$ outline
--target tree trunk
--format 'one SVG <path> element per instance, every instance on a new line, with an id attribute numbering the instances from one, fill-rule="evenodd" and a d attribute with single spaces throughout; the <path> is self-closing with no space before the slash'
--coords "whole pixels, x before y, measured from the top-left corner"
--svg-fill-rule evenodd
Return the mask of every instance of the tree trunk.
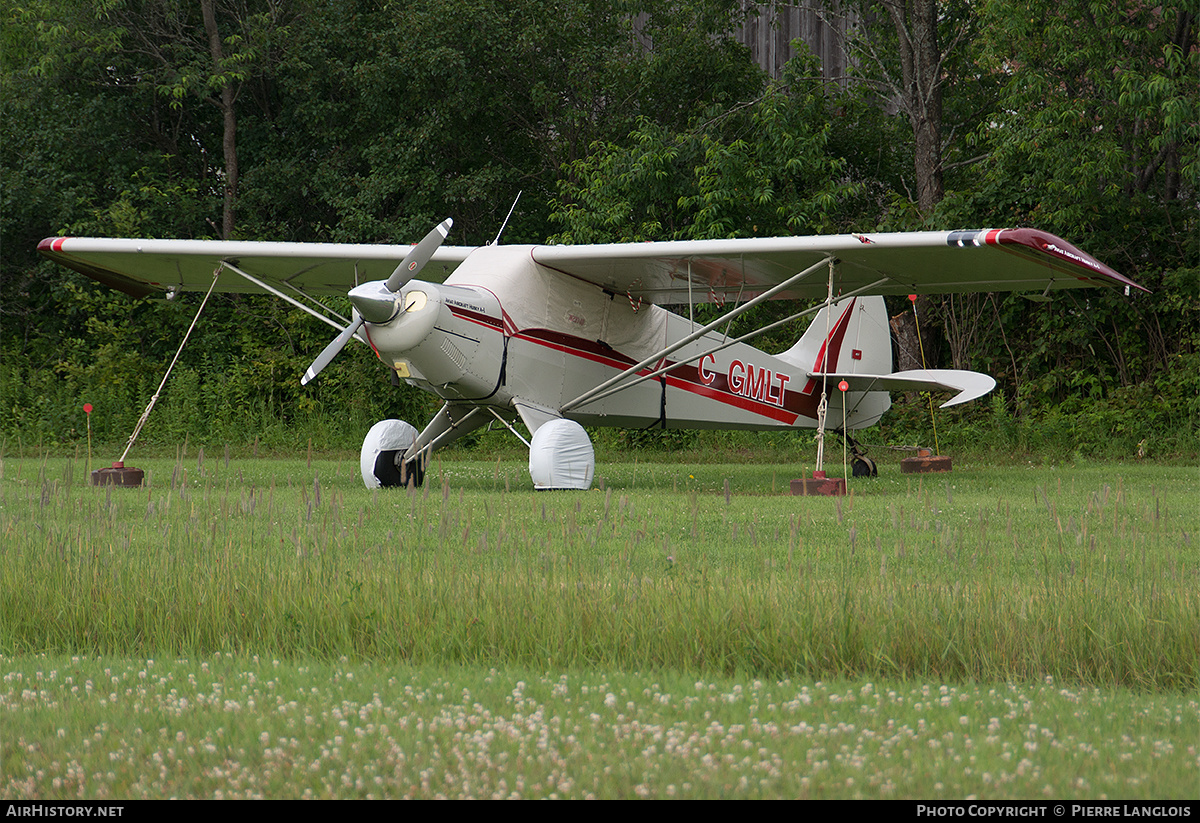
<path id="1" fill-rule="evenodd" d="M 927 219 L 944 196 L 941 135 L 942 117 L 942 57 L 938 35 L 937 0 L 883 0 L 897 34 L 901 67 L 900 107 L 910 121 L 914 138 L 914 168 L 917 192 L 917 206 L 922 217 Z M 892 317 L 891 325 L 901 347 L 898 357 L 899 369 L 934 367 L 932 356 L 927 363 L 915 363 L 922 355 L 911 345 L 918 339 L 917 318 L 908 312 Z M 934 314 L 934 305 L 929 295 L 920 295 L 916 306 L 928 331 L 928 325 Z"/>
<path id="2" fill-rule="evenodd" d="M 941 53 L 938 39 L 937 0 L 887 0 L 885 4 L 897 34 L 901 67 L 901 108 L 909 119 L 913 131 L 918 210 L 927 217 L 944 196 L 941 149 L 942 101 Z"/>
<path id="3" fill-rule="evenodd" d="M 900 371 L 914 370 L 923 368 L 916 325 L 912 311 L 900 313 L 890 317 L 889 323 L 894 340 L 895 359 L 896 357 L 895 370 Z"/>
<path id="4" fill-rule="evenodd" d="M 223 154 L 225 174 L 221 239 L 230 239 L 233 235 L 235 212 L 235 204 L 238 182 L 238 164 L 236 146 L 236 134 L 235 93 L 232 81 L 226 80 L 222 87 L 218 105 L 223 115 Z M 206 33 L 208 37 L 214 76 L 222 75 L 223 51 L 212 0 L 200 0 Z"/>

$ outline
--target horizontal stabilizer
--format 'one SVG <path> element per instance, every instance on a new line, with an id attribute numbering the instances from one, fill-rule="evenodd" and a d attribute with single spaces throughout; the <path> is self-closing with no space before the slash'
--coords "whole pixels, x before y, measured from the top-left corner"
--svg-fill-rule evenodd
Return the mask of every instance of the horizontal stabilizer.
<path id="1" fill-rule="evenodd" d="M 841 381 L 846 381 L 849 391 L 929 391 L 956 392 L 955 396 L 940 406 L 944 408 L 976 399 L 990 392 L 997 382 L 989 375 L 963 370 L 928 369 L 903 371 L 890 374 L 876 374 L 808 373 L 810 378 L 827 381 L 831 388 L 836 388 Z"/>

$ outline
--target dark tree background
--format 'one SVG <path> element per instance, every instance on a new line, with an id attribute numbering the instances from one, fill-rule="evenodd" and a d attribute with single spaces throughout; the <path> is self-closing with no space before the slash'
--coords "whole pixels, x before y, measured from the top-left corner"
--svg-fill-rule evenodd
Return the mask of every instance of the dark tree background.
<path id="1" fill-rule="evenodd" d="M 427 0 L 392 4 L 358 0 L 1 0 L 0 69 L 0 434 L 9 442 L 73 443 L 83 435 L 82 402 L 92 402 L 97 437 L 116 440 L 130 431 L 196 309 L 193 301 L 131 300 L 37 259 L 36 242 L 53 234 L 372 242 L 410 242 L 447 215 L 455 218 L 454 244 L 491 241 L 518 191 L 525 193 L 504 237 L 508 242 L 579 242 L 1023 225 L 1059 233 L 1154 291 L 1149 297 L 1072 291 L 1045 305 L 1011 295 L 947 296 L 920 305 L 927 355 L 943 365 L 994 373 L 1002 391 L 953 418 L 964 432 L 990 432 L 997 447 L 1034 448 L 1053 440 L 1069 453 L 1195 454 L 1200 406 L 1200 221 L 1197 216 L 1200 51 L 1194 13 L 1182 6 L 1030 0 L 1018 10 L 998 0 L 863 0 L 847 51 L 854 69 L 848 83 L 828 84 L 810 54 L 800 53 L 777 80 L 764 76 L 730 34 L 754 9 L 736 1 Z M 328 328 L 269 298 L 223 297 L 208 311 L 167 390 L 147 438 L 295 446 L 305 442 L 352 449 L 373 420 L 395 415 L 420 422 L 433 411 L 428 397 L 393 389 L 362 346 L 302 390 L 297 378 L 328 337 Z M 915 417 L 899 404 L 890 434 L 905 437 Z M 791 328 L 762 344 L 788 346 L 800 331 Z M 767 306 L 749 323 L 771 318 L 785 307 Z"/>

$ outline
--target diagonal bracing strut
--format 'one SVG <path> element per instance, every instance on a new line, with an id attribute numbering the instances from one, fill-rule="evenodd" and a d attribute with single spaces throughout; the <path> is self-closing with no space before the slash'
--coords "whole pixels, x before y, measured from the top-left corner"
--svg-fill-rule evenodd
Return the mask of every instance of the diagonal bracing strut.
<path id="1" fill-rule="evenodd" d="M 296 307 L 338 330 L 343 331 L 345 327 L 298 301 L 289 295 L 277 289 L 258 278 L 247 273 L 231 263 L 223 260 L 221 266 L 235 273 L 269 293 Z M 299 293 L 311 300 L 312 298 L 304 292 L 288 284 Z M 359 333 L 354 336 L 362 342 L 366 342 Z M 313 300 L 324 308 L 323 304 Z"/>
<path id="2" fill-rule="evenodd" d="M 801 311 L 733 339 L 727 341 L 681 360 L 662 367 L 621 384 L 613 386 L 590 398 L 587 402 L 596 402 L 646 381 L 650 380 L 694 362 L 702 358 L 766 333 L 774 329 L 820 311 L 829 304 L 823 302 L 818 305 Z M 838 296 L 839 301 L 856 296 L 889 281 L 885 278 Z"/>
<path id="3" fill-rule="evenodd" d="M 565 412 L 594 399 L 603 392 L 649 365 L 658 361 L 741 314 L 814 273 L 822 267 L 833 263 L 834 257 L 830 255 L 799 273 L 791 277 L 707 325 L 618 374 L 563 405 L 559 412 Z"/>

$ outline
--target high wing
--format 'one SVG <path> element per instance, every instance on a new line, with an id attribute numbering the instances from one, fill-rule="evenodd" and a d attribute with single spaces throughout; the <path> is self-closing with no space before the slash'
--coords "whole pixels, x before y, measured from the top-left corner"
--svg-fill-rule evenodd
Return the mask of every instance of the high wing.
<path id="1" fill-rule="evenodd" d="M 1059 237 L 1031 229 L 951 231 L 529 247 L 533 261 L 544 267 L 647 302 L 663 304 L 701 303 L 753 298 L 828 257 L 837 260 L 835 290 L 842 294 L 867 287 L 863 293 L 890 295 L 963 292 L 1024 291 L 1103 286 L 1145 289 Z M 386 278 L 412 247 L 394 245 L 73 238 L 43 239 L 38 251 L 53 260 L 112 287 L 138 296 L 161 291 L 203 291 L 210 286 L 214 269 L 225 262 L 276 287 L 291 288 L 309 295 L 342 294 L 359 283 Z M 476 248 L 442 246 L 425 269 L 422 279 L 440 283 Z M 821 298 L 828 294 L 827 274 L 818 271 L 777 294 L 774 299 Z M 227 277 L 216 288 L 225 292 L 255 292 L 258 288 L 248 279 Z"/>
<path id="2" fill-rule="evenodd" d="M 989 229 L 964 231 L 884 233 L 878 234 L 535 247 L 532 255 L 539 264 L 636 299 L 655 303 L 678 304 L 752 298 L 831 255 L 837 262 L 835 291 L 842 293 L 872 285 L 865 293 L 888 295 L 1005 291 L 1034 291 L 1078 287 L 1114 286 L 1147 290 L 1057 236 L 1031 229 Z M 776 295 L 774 299 L 826 297 L 828 288 L 827 272 L 818 272 Z"/>
<path id="3" fill-rule="evenodd" d="M 224 261 L 276 287 L 290 287 L 307 295 L 343 295 L 359 283 L 386 279 L 411 249 L 411 245 L 398 245 L 91 238 L 60 237 L 43 240 L 37 248 L 44 256 L 111 287 L 138 297 L 164 291 L 206 291 L 211 284 L 214 270 Z M 443 281 L 474 248 L 442 246 L 422 271 L 422 277 L 432 282 Z M 261 288 L 240 277 L 224 277 L 215 291 L 261 293 Z"/>

